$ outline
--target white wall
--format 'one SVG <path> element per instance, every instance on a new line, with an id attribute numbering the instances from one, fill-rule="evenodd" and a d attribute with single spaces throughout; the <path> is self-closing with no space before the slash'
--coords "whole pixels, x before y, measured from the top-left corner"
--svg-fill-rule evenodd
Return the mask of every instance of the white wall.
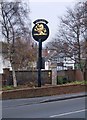
<path id="1" fill-rule="evenodd" d="M 64 62 L 64 66 L 68 67 L 72 67 L 74 70 L 74 65 L 75 61 L 70 58 L 66 57 L 66 60 L 62 61 Z M 65 67 L 65 69 L 66 69 L 66 68 Z"/>
<path id="2" fill-rule="evenodd" d="M 2 59 L 2 55 L 0 53 L 0 73 L 3 73 L 3 64 Z"/>
<path id="3" fill-rule="evenodd" d="M 10 68 L 10 70 L 12 70 L 11 65 L 9 61 L 3 58 L 2 54 L 0 52 L 0 73 L 3 73 L 3 68 Z"/>

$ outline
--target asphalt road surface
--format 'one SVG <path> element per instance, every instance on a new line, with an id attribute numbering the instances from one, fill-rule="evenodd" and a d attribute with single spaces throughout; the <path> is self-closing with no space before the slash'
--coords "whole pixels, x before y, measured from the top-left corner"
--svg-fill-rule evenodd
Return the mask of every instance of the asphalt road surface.
<path id="1" fill-rule="evenodd" d="M 85 110 L 86 112 L 85 105 L 85 97 L 81 97 L 79 98 L 68 99 L 66 100 L 57 101 L 42 103 L 26 104 L 17 105 L 9 106 L 7 105 L 6 107 L 6 103 L 3 107 L 2 105 L 2 118 L 85 118 Z M 21 103 L 21 100 L 20 101 Z"/>

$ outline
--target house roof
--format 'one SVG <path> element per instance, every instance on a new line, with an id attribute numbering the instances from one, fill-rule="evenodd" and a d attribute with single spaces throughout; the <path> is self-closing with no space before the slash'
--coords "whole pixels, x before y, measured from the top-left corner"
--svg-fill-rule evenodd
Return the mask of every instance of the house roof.
<path id="1" fill-rule="evenodd" d="M 46 54 L 45 59 L 46 60 L 50 59 L 49 60 L 57 61 L 59 57 L 60 58 L 63 58 L 67 57 L 68 58 L 72 58 L 73 56 L 73 54 L 69 55 L 71 54 L 67 55 L 69 54 L 66 55 L 65 53 L 61 52 L 60 53 L 55 50 L 48 49 L 48 54 Z"/>
<path id="2" fill-rule="evenodd" d="M 62 57 L 60 58 L 64 57 L 64 54 L 63 53 L 59 53 L 55 50 L 47 50 L 49 51 L 47 55 L 46 57 L 45 55 L 45 59 L 56 59 L 60 57 Z"/>

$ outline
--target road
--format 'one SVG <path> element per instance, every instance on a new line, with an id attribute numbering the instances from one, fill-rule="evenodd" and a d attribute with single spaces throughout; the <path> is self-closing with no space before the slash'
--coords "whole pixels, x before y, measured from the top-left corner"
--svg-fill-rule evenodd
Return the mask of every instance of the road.
<path id="1" fill-rule="evenodd" d="M 6 103 L 3 107 L 2 105 L 2 117 L 5 118 L 85 118 L 85 97 L 80 97 L 78 98 L 68 99 L 64 100 L 49 102 L 42 103 L 26 104 L 15 105 L 11 106 L 13 105 L 8 106 L 8 104 L 6 107 Z M 21 99 L 20 102 L 21 104 Z"/>

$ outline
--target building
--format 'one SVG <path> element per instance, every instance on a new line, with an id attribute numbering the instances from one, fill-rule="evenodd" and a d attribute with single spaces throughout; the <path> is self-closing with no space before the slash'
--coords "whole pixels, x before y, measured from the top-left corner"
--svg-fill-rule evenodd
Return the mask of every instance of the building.
<path id="1" fill-rule="evenodd" d="M 65 56 L 65 54 L 63 53 L 58 53 L 54 50 L 51 50 L 45 49 L 43 54 L 45 59 L 45 68 L 46 70 L 54 68 L 54 67 L 58 69 L 56 70 L 61 70 L 74 69 L 75 60 L 74 62 L 73 58 L 74 59 L 73 57 L 75 56 Z"/>

